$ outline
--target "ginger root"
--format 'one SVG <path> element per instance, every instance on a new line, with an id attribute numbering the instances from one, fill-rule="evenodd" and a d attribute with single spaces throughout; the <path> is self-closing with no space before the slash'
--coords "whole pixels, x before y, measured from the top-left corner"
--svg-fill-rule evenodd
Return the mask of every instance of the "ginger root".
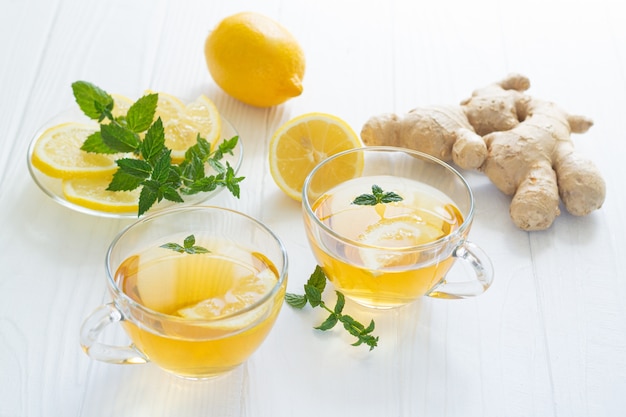
<path id="1" fill-rule="evenodd" d="M 586 215 L 602 206 L 606 193 L 604 180 L 593 162 L 576 152 L 571 139 L 571 133 L 585 133 L 594 123 L 588 118 L 568 113 L 554 103 L 528 96 L 525 92 L 530 86 L 529 80 L 521 75 L 513 74 L 498 82 L 474 91 L 470 97 L 457 106 L 445 106 L 416 108 L 403 115 L 385 114 L 370 118 L 362 127 L 361 138 L 366 145 L 389 145 L 419 150 L 447 162 L 451 161 L 463 169 L 476 169 L 485 173 L 498 189 L 511 196 L 510 215 L 515 225 L 523 230 L 543 230 L 549 228 L 560 213 L 559 205 L 561 200 L 567 212 L 577 216 Z"/>
<path id="2" fill-rule="evenodd" d="M 384 145 L 416 149 L 445 161 L 453 160 L 460 166 L 466 169 L 478 168 L 487 157 L 487 147 L 482 138 L 476 134 L 461 107 L 457 106 L 438 106 L 426 108 L 416 108 L 401 116 L 393 114 L 385 114 L 371 118 L 363 127 L 361 133 L 361 138 L 366 145 Z"/>

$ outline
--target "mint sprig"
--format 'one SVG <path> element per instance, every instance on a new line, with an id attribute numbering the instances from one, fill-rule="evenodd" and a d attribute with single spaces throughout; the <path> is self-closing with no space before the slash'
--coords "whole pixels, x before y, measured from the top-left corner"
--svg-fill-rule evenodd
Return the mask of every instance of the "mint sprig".
<path id="1" fill-rule="evenodd" d="M 183 245 L 176 243 L 171 242 L 159 246 L 162 248 L 167 249 L 175 251 L 179 253 L 193 254 L 197 254 L 210 253 L 210 251 L 203 247 L 195 245 L 196 240 L 194 234 L 187 236 L 184 240 Z"/>
<path id="2" fill-rule="evenodd" d="M 377 185 L 373 185 L 371 189 L 372 189 L 372 194 L 362 194 L 356 197 L 352 202 L 352 204 L 359 205 L 369 205 L 374 206 L 381 203 L 388 203 L 402 201 L 403 199 L 401 196 L 394 192 L 384 192 L 381 187 Z"/>
<path id="3" fill-rule="evenodd" d="M 71 85 L 77 103 L 85 115 L 100 123 L 100 130 L 90 135 L 84 142 L 81 149 L 87 152 L 107 154 L 126 153 L 132 155 L 116 160 L 118 167 L 107 190 L 112 191 L 130 191 L 141 187 L 138 211 L 138 216 L 144 214 L 155 204 L 164 199 L 178 203 L 185 202 L 182 196 L 212 191 L 219 187 L 226 187 L 234 197 L 240 198 L 240 183 L 245 177 L 237 177 L 233 167 L 227 162 L 221 162 L 226 154 L 232 155 L 239 139 L 238 135 L 222 141 L 216 150 L 211 151 L 211 144 L 198 134 L 196 143 L 186 151 L 184 160 L 177 164 L 172 162 L 170 149 L 165 146 L 165 132 L 160 117 L 154 120 L 159 94 L 153 93 L 145 95 L 132 104 L 126 114 L 118 117 L 113 116 L 114 100 L 107 92 L 89 82 L 77 81 Z M 206 175 L 205 168 L 207 164 L 216 172 L 212 175 Z"/>
<path id="4" fill-rule="evenodd" d="M 378 344 L 379 337 L 371 335 L 375 328 L 374 320 L 371 320 L 368 326 L 366 327 L 349 315 L 343 314 L 343 310 L 345 305 L 345 296 L 340 292 L 336 290 L 337 300 L 333 309 L 329 308 L 323 300 L 322 295 L 325 289 L 327 278 L 319 264 L 313 272 L 304 286 L 304 290 L 305 294 L 301 295 L 290 293 L 285 294 L 285 301 L 294 308 L 303 309 L 308 302 L 312 307 L 320 307 L 330 313 L 326 320 L 314 329 L 325 331 L 332 329 L 338 323 L 342 323 L 343 328 L 358 339 L 351 345 L 356 346 L 364 344 L 370 347 L 370 351 L 374 349 Z"/>
<path id="5" fill-rule="evenodd" d="M 79 81 L 72 84 L 72 89 L 77 103 L 84 114 L 91 118 L 100 122 L 106 118 L 113 119 L 112 112 L 114 105 L 114 99 L 106 92 L 93 84 L 82 81 Z"/>

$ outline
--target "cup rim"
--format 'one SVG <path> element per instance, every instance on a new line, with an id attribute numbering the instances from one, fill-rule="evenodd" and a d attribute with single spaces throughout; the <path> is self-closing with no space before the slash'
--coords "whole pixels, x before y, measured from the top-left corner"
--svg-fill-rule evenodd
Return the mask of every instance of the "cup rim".
<path id="1" fill-rule="evenodd" d="M 138 310 L 151 316 L 173 322 L 178 322 L 190 325 L 205 325 L 214 324 L 243 315 L 258 308 L 273 298 L 283 285 L 288 275 L 288 261 L 287 250 L 281 239 L 268 227 L 260 221 L 249 215 L 233 209 L 212 205 L 195 205 L 165 209 L 145 216 L 127 226 L 118 233 L 108 247 L 105 258 L 105 270 L 109 287 L 114 293 L 116 298 L 112 301 L 117 304 L 117 299 L 121 299 L 125 305 L 129 305 L 133 310 Z M 201 211 L 214 210 L 228 212 L 244 218 L 252 222 L 268 233 L 276 242 L 280 250 L 282 263 L 278 278 L 272 289 L 252 304 L 240 310 L 231 313 L 209 318 L 184 318 L 160 312 L 147 307 L 128 296 L 118 285 L 115 280 L 115 271 L 111 271 L 110 264 L 111 255 L 116 243 L 134 228 L 158 218 L 175 214 L 180 212 Z"/>
<path id="2" fill-rule="evenodd" d="M 302 190 L 302 202 L 306 215 L 320 228 L 327 234 L 331 235 L 335 239 L 349 245 L 360 247 L 366 249 L 382 249 L 378 246 L 365 244 L 346 237 L 336 232 L 322 222 L 314 212 L 307 196 L 307 190 L 314 175 L 326 164 L 347 154 L 354 153 L 376 152 L 407 153 L 436 164 L 446 169 L 461 181 L 468 193 L 470 205 L 467 215 L 464 216 L 463 223 L 453 232 L 434 241 L 423 244 L 411 246 L 394 248 L 388 248 L 389 251 L 398 252 L 410 252 L 427 250 L 442 246 L 463 236 L 472 223 L 475 209 L 475 201 L 473 192 L 467 180 L 454 167 L 440 159 L 426 153 L 419 151 L 402 147 L 388 146 L 362 146 L 364 147 L 353 148 L 331 155 L 318 163 L 307 176 L 304 182 Z"/>

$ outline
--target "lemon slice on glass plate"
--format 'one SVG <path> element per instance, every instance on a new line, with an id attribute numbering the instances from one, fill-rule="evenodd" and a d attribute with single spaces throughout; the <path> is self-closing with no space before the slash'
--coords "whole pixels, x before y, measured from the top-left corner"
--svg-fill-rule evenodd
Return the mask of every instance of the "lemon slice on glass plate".
<path id="1" fill-rule="evenodd" d="M 198 134 L 214 146 L 221 134 L 221 118 L 215 104 L 205 96 L 201 95 L 195 100 L 186 104 L 176 97 L 166 93 L 159 92 L 159 97 L 155 117 L 161 117 L 166 137 L 165 146 L 172 150 L 172 160 L 176 163 L 183 161 L 186 150 L 191 146 L 195 144 Z"/>
<path id="2" fill-rule="evenodd" d="M 48 176 L 58 178 L 102 177 L 113 173 L 117 168 L 114 155 L 89 153 L 81 150 L 80 147 L 87 138 L 98 130 L 98 126 L 94 124 L 88 124 L 73 122 L 69 122 L 52 126 L 44 131 L 34 144 L 31 161 L 33 166 Z"/>
<path id="3" fill-rule="evenodd" d="M 121 218 L 136 218 L 139 192 L 113 192 L 105 190 L 111 177 L 117 169 L 116 160 L 130 155 L 124 154 L 96 154 L 83 151 L 79 148 L 88 136 L 99 129 L 98 124 L 88 118 L 77 108 L 63 112 L 42 127 L 34 136 L 28 149 L 27 162 L 32 177 L 41 190 L 55 201 L 74 210 L 95 216 Z M 173 164 L 182 161 L 187 148 L 196 143 L 198 133 L 215 147 L 220 140 L 238 136 L 236 129 L 221 116 L 212 101 L 203 95 L 186 103 L 170 94 L 160 93 L 157 105 L 157 116 L 162 118 L 166 132 L 166 146 L 172 150 Z M 222 191 L 224 187 L 219 187 L 213 191 L 184 196 L 185 203 L 174 203 L 164 200 L 150 209 L 149 213 L 177 204 L 197 204 L 213 197 Z M 228 162 L 237 173 L 243 159 L 243 147 L 240 139 L 232 154 L 224 155 L 223 163 Z M 121 95 L 113 95 L 115 103 L 113 111 L 114 116 L 124 115 L 133 101 Z M 209 176 L 211 167 L 206 169 Z"/>
<path id="4" fill-rule="evenodd" d="M 137 189 L 130 191 L 108 191 L 107 188 L 113 176 L 106 176 L 101 178 L 76 178 L 63 180 L 62 185 L 63 194 L 68 201 L 85 208 L 98 211 L 112 213 L 130 213 L 136 215 L 138 208 L 139 195 L 140 191 Z"/>

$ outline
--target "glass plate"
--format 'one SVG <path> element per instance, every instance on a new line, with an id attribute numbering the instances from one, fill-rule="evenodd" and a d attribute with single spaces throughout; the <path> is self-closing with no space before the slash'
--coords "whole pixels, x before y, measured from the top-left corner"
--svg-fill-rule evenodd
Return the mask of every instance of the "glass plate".
<path id="1" fill-rule="evenodd" d="M 37 130 L 28 148 L 27 163 L 29 171 L 34 181 L 45 194 L 61 205 L 81 213 L 102 217 L 113 218 L 137 218 L 137 211 L 116 213 L 92 209 L 78 205 L 66 199 L 62 190 L 62 180 L 48 176 L 32 165 L 32 157 L 34 146 L 37 140 L 46 129 L 58 124 L 68 122 L 78 122 L 98 126 L 94 121 L 86 117 L 77 107 L 59 114 Z M 183 196 L 185 203 L 176 203 L 164 200 L 152 207 L 146 214 L 151 214 L 169 207 L 199 204 L 217 196 L 225 187 L 219 187 L 213 191 Z M 243 157 L 243 146 L 240 138 L 232 155 L 226 154 L 222 160 L 224 164 L 229 163 L 237 173 L 240 169 Z M 222 117 L 221 141 L 239 135 L 232 124 Z M 211 175 L 212 169 L 207 165 L 207 175 Z"/>

